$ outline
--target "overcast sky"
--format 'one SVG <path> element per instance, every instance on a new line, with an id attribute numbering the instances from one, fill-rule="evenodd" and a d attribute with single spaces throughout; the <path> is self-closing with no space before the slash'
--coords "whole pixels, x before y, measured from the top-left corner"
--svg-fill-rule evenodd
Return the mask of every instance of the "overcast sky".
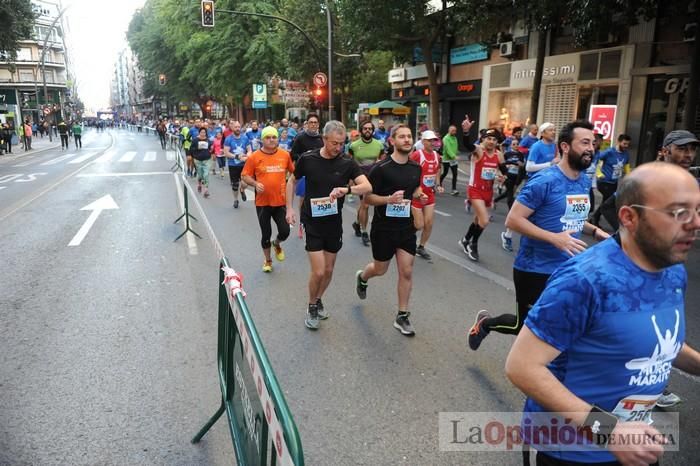
<path id="1" fill-rule="evenodd" d="M 65 14 L 69 20 L 70 34 L 70 52 L 78 87 L 79 96 L 86 106 L 95 110 L 109 105 L 110 82 L 118 51 L 126 45 L 126 32 L 133 13 L 144 4 L 145 0 L 62 0 L 63 7 L 69 7 Z"/>

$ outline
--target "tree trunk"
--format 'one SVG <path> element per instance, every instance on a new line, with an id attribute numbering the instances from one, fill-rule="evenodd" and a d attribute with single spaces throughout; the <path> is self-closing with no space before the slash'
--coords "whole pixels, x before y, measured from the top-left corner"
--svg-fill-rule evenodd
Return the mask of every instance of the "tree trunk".
<path id="1" fill-rule="evenodd" d="M 691 60 L 691 66 L 689 80 L 689 85 L 683 119 L 683 128 L 692 131 L 696 130 L 695 125 L 695 118 L 697 114 L 698 106 L 698 96 L 700 85 L 700 38 L 696 33 Z M 695 20 L 696 24 L 700 24 L 700 6 L 696 1 L 695 12 Z"/>
<path id="2" fill-rule="evenodd" d="M 433 130 L 438 130 L 439 128 L 440 117 L 439 106 L 439 87 L 437 74 L 434 67 L 434 62 L 432 54 L 433 41 L 423 40 L 421 44 L 423 54 L 429 82 L 429 93 L 430 129 Z"/>
<path id="3" fill-rule="evenodd" d="M 535 72 L 530 109 L 529 124 L 533 124 L 537 122 L 538 109 L 544 64 L 549 27 L 538 30 L 538 35 L 537 54 Z"/>
<path id="4" fill-rule="evenodd" d="M 341 110 L 340 108 L 341 116 L 341 121 L 346 127 L 348 126 L 347 117 L 348 112 L 347 110 L 348 104 L 348 100 L 346 91 L 344 87 L 340 87 L 340 98 Z"/>

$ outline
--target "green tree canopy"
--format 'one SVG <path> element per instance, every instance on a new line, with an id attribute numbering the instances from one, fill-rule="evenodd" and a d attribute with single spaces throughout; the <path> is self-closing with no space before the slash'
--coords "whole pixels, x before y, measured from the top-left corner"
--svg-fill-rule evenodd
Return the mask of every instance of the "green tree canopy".
<path id="1" fill-rule="evenodd" d="M 1 0 L 0 5 L 0 51 L 8 57 L 8 61 L 15 61 L 17 52 L 20 49 L 19 42 L 31 38 L 33 33 L 33 28 L 34 22 L 37 16 L 28 0 Z"/>

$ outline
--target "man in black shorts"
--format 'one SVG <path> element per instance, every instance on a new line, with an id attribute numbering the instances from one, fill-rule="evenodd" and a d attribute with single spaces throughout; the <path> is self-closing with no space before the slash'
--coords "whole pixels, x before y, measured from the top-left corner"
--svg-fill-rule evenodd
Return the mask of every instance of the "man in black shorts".
<path id="1" fill-rule="evenodd" d="M 428 200 L 428 196 L 420 189 L 421 167 L 409 158 L 413 148 L 412 132 L 408 126 L 401 124 L 393 127 L 391 138 L 395 151 L 388 157 L 376 164 L 369 176 L 373 192 L 365 196 L 366 203 L 375 206 L 370 235 L 373 260 L 356 274 L 356 291 L 361 300 L 366 298 L 367 281 L 373 277 L 385 275 L 391 260 L 395 254 L 398 268 L 398 313 L 393 325 L 404 335 L 412 337 L 415 333 L 409 320 L 408 304 L 412 283 L 412 272 L 416 249 L 416 232 L 411 210 L 411 199 L 419 199 L 424 202 Z"/>
<path id="2" fill-rule="evenodd" d="M 323 147 L 308 152 L 297 160 L 294 173 L 288 180 L 286 190 L 287 223 L 294 224 L 296 219 L 292 201 L 297 179 L 306 178 L 306 192 L 301 209 L 301 222 L 304 227 L 306 238 L 306 247 L 311 267 L 309 282 L 309 302 L 305 325 L 312 330 L 319 329 L 319 321 L 328 318 L 321 299 L 331 280 L 337 254 L 342 246 L 342 211 L 344 196 L 350 193 L 361 195 L 370 192 L 372 187 L 356 162 L 342 154 L 346 135 L 346 128 L 341 122 L 334 120 L 327 122 L 323 130 Z M 354 182 L 353 186 L 349 185 L 350 181 Z"/>

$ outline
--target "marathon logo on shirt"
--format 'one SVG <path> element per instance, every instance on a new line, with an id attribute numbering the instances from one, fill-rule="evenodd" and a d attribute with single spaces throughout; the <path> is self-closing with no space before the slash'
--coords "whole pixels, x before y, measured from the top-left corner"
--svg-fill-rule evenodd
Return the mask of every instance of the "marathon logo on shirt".
<path id="1" fill-rule="evenodd" d="M 638 371 L 636 375 L 631 376 L 629 382 L 629 386 L 649 386 L 664 383 L 668 380 L 672 367 L 672 363 L 682 347 L 682 342 L 678 342 L 678 335 L 680 319 L 679 309 L 675 309 L 675 314 L 676 318 L 673 333 L 668 328 L 663 335 L 657 324 L 655 315 L 651 316 L 652 325 L 658 341 L 651 356 L 633 359 L 624 364 L 627 369 Z"/>
<path id="2" fill-rule="evenodd" d="M 273 166 L 268 166 L 264 167 L 267 174 L 268 173 L 275 173 L 286 172 L 286 168 L 282 166 L 276 165 L 271 165 Z"/>

